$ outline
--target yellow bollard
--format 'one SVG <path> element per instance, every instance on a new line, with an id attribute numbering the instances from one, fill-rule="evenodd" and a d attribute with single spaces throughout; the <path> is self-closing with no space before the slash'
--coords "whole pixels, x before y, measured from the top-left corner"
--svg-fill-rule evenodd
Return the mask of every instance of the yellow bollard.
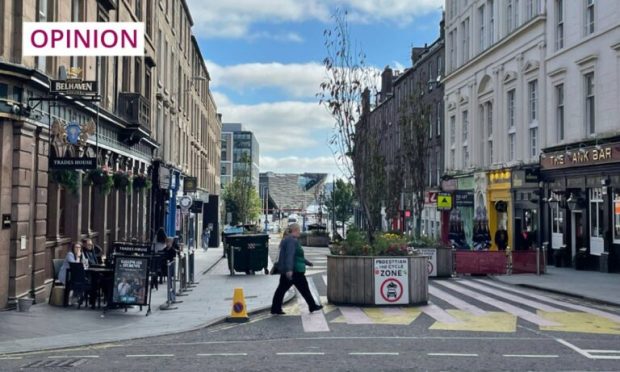
<path id="1" fill-rule="evenodd" d="M 235 288 L 233 298 L 233 305 L 231 311 L 231 315 L 227 319 L 228 322 L 242 323 L 250 321 L 248 316 L 246 304 L 244 294 L 242 288 Z"/>

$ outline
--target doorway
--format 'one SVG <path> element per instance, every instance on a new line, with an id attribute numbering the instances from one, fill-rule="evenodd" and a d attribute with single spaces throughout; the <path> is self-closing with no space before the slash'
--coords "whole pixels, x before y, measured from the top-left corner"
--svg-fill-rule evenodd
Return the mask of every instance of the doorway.
<path id="1" fill-rule="evenodd" d="M 584 237 L 583 218 L 583 214 L 581 210 L 572 211 L 571 226 L 571 261 L 575 267 L 576 256 L 579 248 L 584 247 Z"/>

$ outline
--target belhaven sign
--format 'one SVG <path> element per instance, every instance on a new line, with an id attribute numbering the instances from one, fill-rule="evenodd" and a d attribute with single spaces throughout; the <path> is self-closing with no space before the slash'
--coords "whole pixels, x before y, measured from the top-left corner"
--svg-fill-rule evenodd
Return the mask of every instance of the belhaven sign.
<path id="1" fill-rule="evenodd" d="M 98 92 L 98 88 L 97 81 L 84 81 L 80 80 L 76 81 L 66 80 L 52 80 L 50 87 L 50 93 L 56 93 L 77 94 L 81 95 L 86 94 L 95 94 Z"/>
<path id="2" fill-rule="evenodd" d="M 611 163 L 620 162 L 620 143 L 611 143 L 602 145 L 578 148 L 572 149 L 568 151 L 561 151 L 549 153 L 541 155 L 541 159 L 540 163 L 542 169 L 557 169 L 581 166 L 587 166 Z"/>

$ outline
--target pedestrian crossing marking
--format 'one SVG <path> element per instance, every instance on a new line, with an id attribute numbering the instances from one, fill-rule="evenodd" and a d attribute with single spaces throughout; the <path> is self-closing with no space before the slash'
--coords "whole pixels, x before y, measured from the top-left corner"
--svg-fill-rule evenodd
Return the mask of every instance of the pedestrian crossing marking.
<path id="1" fill-rule="evenodd" d="M 487 312 L 483 315 L 475 315 L 466 311 L 453 309 L 448 309 L 447 313 L 460 321 L 451 323 L 437 321 L 428 329 L 435 330 L 460 331 L 485 332 L 493 332 L 512 333 L 516 332 L 517 316 L 503 312 Z"/>
<path id="2" fill-rule="evenodd" d="M 561 309 L 539 302 L 527 299 L 527 298 L 516 296 L 509 293 L 485 286 L 480 283 L 477 283 L 469 281 L 462 281 L 459 283 L 478 290 L 484 292 L 515 302 L 540 310 L 548 312 L 564 312 Z"/>
<path id="3" fill-rule="evenodd" d="M 421 312 L 418 308 L 399 308 L 400 312 L 396 313 L 389 311 L 385 312 L 386 309 L 377 308 L 373 307 L 374 308 L 363 308 L 364 313 L 373 321 L 373 324 L 394 325 L 409 325 L 418 318 Z"/>
<path id="4" fill-rule="evenodd" d="M 463 286 L 450 283 L 446 281 L 437 281 L 437 284 L 439 284 L 462 294 L 502 310 L 506 312 L 519 317 L 531 323 L 541 326 L 558 326 L 560 324 L 540 317 L 536 314 L 523 309 L 503 301 L 497 300 L 494 298 L 469 290 Z"/>
<path id="5" fill-rule="evenodd" d="M 432 304 L 425 305 L 419 308 L 427 315 L 435 319 L 436 321 L 444 323 L 459 323 L 460 321 L 452 316 L 447 312 L 436 305 Z"/>
<path id="6" fill-rule="evenodd" d="M 603 334 L 620 335 L 620 323 L 618 323 L 597 315 L 587 313 L 575 312 L 567 312 L 557 313 L 538 311 L 538 315 L 546 319 L 559 323 L 559 326 L 540 326 L 540 330 L 549 331 L 582 333 L 595 334 Z"/>

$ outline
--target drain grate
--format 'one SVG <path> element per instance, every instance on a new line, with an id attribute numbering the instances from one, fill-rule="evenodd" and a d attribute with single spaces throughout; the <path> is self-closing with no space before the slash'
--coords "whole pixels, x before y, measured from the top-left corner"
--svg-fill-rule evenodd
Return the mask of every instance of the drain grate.
<path id="1" fill-rule="evenodd" d="M 39 360 L 31 362 L 21 367 L 22 368 L 49 368 L 53 367 L 62 368 L 70 368 L 79 366 L 87 362 L 89 359 L 81 358 L 60 358 L 56 359 L 51 359 Z"/>

